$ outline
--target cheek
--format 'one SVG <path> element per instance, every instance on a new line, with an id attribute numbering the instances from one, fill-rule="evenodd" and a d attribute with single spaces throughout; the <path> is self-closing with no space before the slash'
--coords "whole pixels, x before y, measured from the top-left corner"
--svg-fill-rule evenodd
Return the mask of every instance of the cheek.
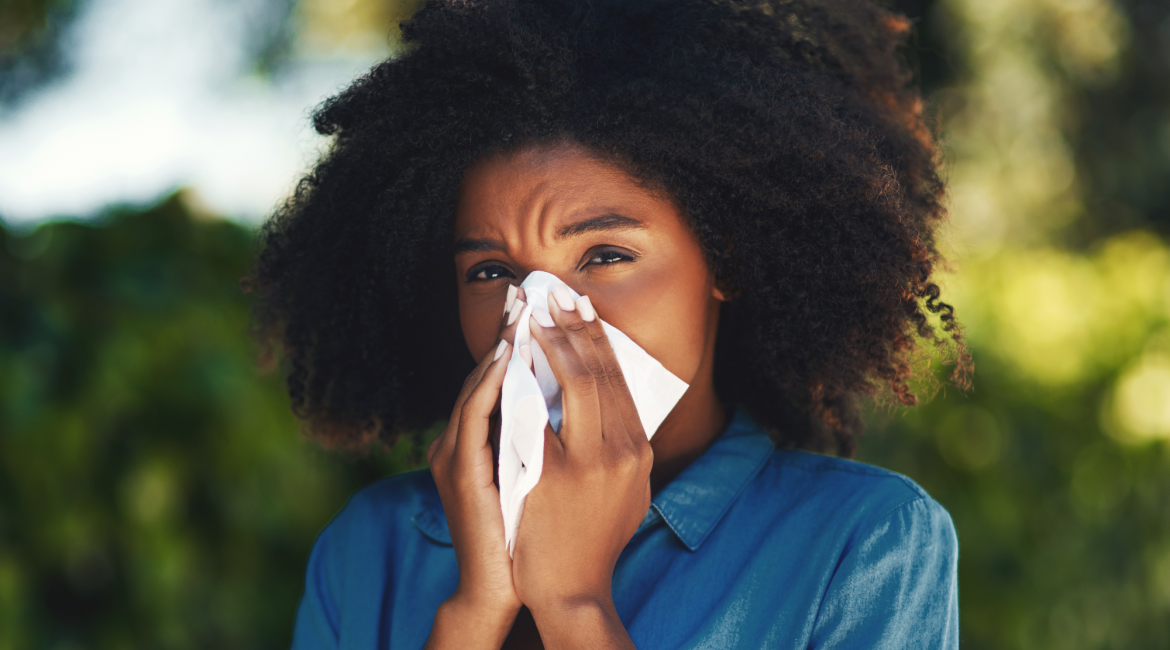
<path id="1" fill-rule="evenodd" d="M 640 274 L 636 283 L 608 292 L 597 300 L 598 310 L 606 321 L 625 333 L 672 373 L 691 384 L 701 363 L 708 336 L 708 297 L 710 293 L 705 263 L 699 261 L 679 268 L 669 264 Z"/>
<path id="2" fill-rule="evenodd" d="M 497 299 L 493 296 L 470 295 L 461 291 L 459 298 L 459 314 L 462 331 L 469 351 L 476 362 L 480 360 L 498 343 L 497 339 L 503 307 L 503 298 Z"/>

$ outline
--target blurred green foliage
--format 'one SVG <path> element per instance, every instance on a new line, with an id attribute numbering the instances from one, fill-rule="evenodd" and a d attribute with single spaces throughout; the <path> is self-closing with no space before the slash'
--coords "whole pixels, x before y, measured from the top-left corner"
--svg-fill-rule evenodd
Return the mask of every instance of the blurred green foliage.
<path id="1" fill-rule="evenodd" d="M 112 213 L 101 226 L 56 222 L 21 236 L 0 230 L 0 550 L 0 648 L 287 648 L 308 552 L 316 534 L 352 492 L 376 478 L 416 465 L 421 449 L 404 443 L 390 453 L 351 463 L 329 455 L 300 437 L 278 374 L 260 375 L 248 333 L 248 303 L 239 286 L 253 252 L 253 233 L 229 222 L 196 220 L 176 196 L 149 211 Z"/>
<path id="2" fill-rule="evenodd" d="M 1170 246 L 1170 3 L 1139 0 L 939 0 L 903 3 L 916 16 L 925 53 L 922 70 L 948 162 L 951 220 L 941 239 L 958 272 L 943 279 L 943 294 L 965 326 L 976 360 L 975 389 L 968 397 L 950 391 L 915 409 L 875 413 L 859 458 L 906 473 L 949 508 L 960 538 L 961 644 L 966 648 L 1067 649 L 1170 648 Z"/>
<path id="3" fill-rule="evenodd" d="M 71 4 L 69 0 L 6 0 L 0 6 L 0 54 L 41 38 L 50 26 L 49 16 L 54 10 L 58 10 Z"/>
<path id="4" fill-rule="evenodd" d="M 948 509 L 954 518 L 960 541 L 961 640 L 964 648 L 1076 649 L 1170 647 L 1170 345 L 1170 250 L 1162 240 L 1141 231 L 1111 238 L 1086 257 L 1035 249 L 1026 255 L 1006 253 L 967 267 L 952 291 L 976 357 L 975 390 L 967 396 L 949 390 L 919 408 L 874 413 L 870 432 L 862 441 L 859 459 L 909 474 Z"/>

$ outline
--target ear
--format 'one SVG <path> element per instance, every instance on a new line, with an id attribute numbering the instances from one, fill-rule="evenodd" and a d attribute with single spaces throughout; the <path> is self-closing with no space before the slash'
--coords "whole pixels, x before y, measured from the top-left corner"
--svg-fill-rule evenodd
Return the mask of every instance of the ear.
<path id="1" fill-rule="evenodd" d="M 722 286 L 724 284 L 718 280 L 712 284 L 712 296 L 722 302 L 728 302 L 739 294 L 733 290 L 729 290 Z"/>
<path id="2" fill-rule="evenodd" d="M 740 295 L 739 289 L 716 277 L 712 284 L 712 296 L 722 302 L 729 302 Z M 723 232 L 723 238 L 727 243 L 726 247 L 724 251 L 724 256 L 730 256 L 734 250 L 734 243 L 729 236 L 727 232 Z"/>

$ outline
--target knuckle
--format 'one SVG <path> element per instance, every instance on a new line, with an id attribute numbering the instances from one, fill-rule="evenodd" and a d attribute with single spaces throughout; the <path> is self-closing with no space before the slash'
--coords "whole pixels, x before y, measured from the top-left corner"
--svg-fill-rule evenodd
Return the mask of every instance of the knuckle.
<path id="1" fill-rule="evenodd" d="M 463 403 L 460 410 L 460 421 L 461 423 L 469 419 L 469 416 L 474 416 L 476 407 L 475 392 L 473 391 Z"/>
<path id="2" fill-rule="evenodd" d="M 561 330 L 557 330 L 555 333 L 548 334 L 550 343 L 556 346 L 571 346 L 567 336 Z"/>
<path id="3" fill-rule="evenodd" d="M 609 380 L 613 385 L 622 387 L 626 386 L 626 381 L 622 370 L 619 364 L 612 362 L 605 365 L 605 373 Z"/>
<path id="4" fill-rule="evenodd" d="M 597 360 L 586 361 L 586 366 L 592 376 L 593 376 L 599 380 L 604 380 L 607 376 L 607 371 L 603 363 Z"/>
<path id="5" fill-rule="evenodd" d="M 642 468 L 642 461 L 636 453 L 624 453 L 619 456 L 618 465 L 622 472 L 628 474 L 638 474 Z"/>
<path id="6" fill-rule="evenodd" d="M 639 462 L 647 473 L 653 468 L 654 456 L 653 450 L 649 444 L 647 444 L 638 446 L 637 454 Z"/>
<path id="7" fill-rule="evenodd" d="M 586 329 L 586 324 L 582 321 L 575 321 L 567 324 L 563 327 L 568 330 L 574 333 L 578 333 Z"/>
<path id="8" fill-rule="evenodd" d="M 654 460 L 654 453 L 653 448 L 648 441 L 644 444 L 638 445 L 638 453 L 640 458 L 645 462 L 649 464 L 652 464 Z M 644 433 L 639 431 L 638 435 L 644 436 Z"/>
<path id="9" fill-rule="evenodd" d="M 580 373 L 573 376 L 571 380 L 571 384 L 575 391 L 584 394 L 591 394 L 595 392 L 597 388 L 597 382 L 595 377 L 591 374 Z"/>
<path id="10" fill-rule="evenodd" d="M 443 449 L 452 434 L 450 428 L 449 424 L 438 437 L 433 439 L 428 445 L 426 450 L 426 454 L 428 465 L 434 465 L 441 462 Z"/>
<path id="11" fill-rule="evenodd" d="M 431 459 L 429 466 L 432 473 L 437 483 L 444 481 L 446 474 L 446 470 L 445 455 L 436 450 Z"/>

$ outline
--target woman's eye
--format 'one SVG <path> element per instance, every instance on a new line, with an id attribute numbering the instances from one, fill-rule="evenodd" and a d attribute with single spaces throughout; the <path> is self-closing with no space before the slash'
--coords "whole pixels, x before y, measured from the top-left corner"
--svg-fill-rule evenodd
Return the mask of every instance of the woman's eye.
<path id="1" fill-rule="evenodd" d="M 635 260 L 631 255 L 614 250 L 603 250 L 592 255 L 588 260 L 588 264 L 592 264 L 607 265 L 622 262 L 631 262 Z"/>
<path id="2" fill-rule="evenodd" d="M 468 282 L 482 281 L 489 281 L 504 278 L 515 278 L 514 274 L 505 267 L 498 265 L 489 265 L 475 268 L 468 272 L 467 279 Z"/>

